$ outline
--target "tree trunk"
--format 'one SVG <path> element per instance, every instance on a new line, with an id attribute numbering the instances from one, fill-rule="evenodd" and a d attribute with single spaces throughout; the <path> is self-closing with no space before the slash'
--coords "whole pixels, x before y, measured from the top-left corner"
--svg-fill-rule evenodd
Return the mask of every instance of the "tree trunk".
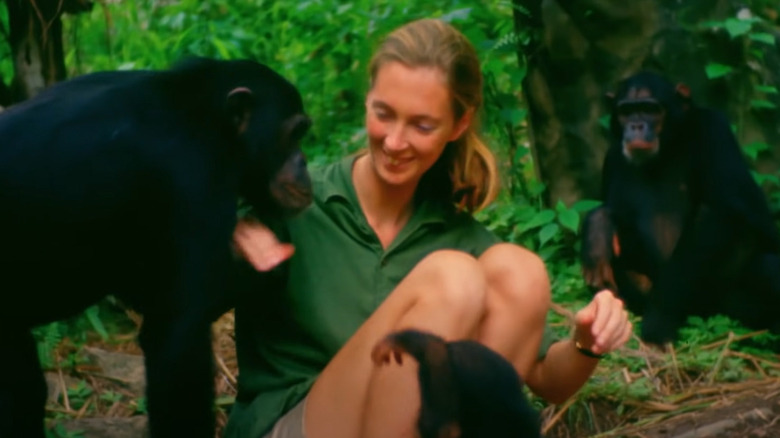
<path id="1" fill-rule="evenodd" d="M 533 150 L 539 178 L 547 184 L 549 206 L 562 199 L 567 205 L 580 198 L 600 198 L 600 170 L 608 142 L 602 118 L 608 113 L 602 97 L 621 79 L 641 69 L 652 69 L 663 73 L 673 81 L 685 82 L 691 87 L 694 99 L 703 105 L 721 109 L 728 114 L 742 143 L 761 142 L 772 146 L 760 154 L 754 166 L 762 173 L 777 172 L 780 156 L 780 116 L 777 109 L 758 109 L 750 101 L 758 97 L 780 107 L 780 94 L 757 95 L 755 85 L 771 85 L 780 89 L 780 51 L 777 46 L 751 40 L 745 35 L 731 39 L 724 29 L 705 29 L 695 24 L 737 16 L 741 3 L 735 0 L 563 0 L 513 0 L 515 7 L 515 29 L 518 34 L 531 34 L 530 40 L 519 48 L 519 56 L 529 64 L 523 92 L 529 110 Z M 732 66 L 731 73 L 716 79 L 707 79 L 704 66 L 712 62 Z M 778 19 L 770 10 L 764 11 L 771 20 Z M 756 49 L 762 53 L 763 60 L 756 60 Z M 768 19 L 760 26 L 774 27 Z"/>
<path id="2" fill-rule="evenodd" d="M 17 102 L 30 98 L 46 87 L 65 78 L 66 72 L 64 61 L 61 17 L 64 12 L 75 13 L 91 10 L 92 2 L 87 0 L 5 0 L 9 18 L 8 42 L 13 55 L 14 75 L 10 87 L 10 103 Z"/>

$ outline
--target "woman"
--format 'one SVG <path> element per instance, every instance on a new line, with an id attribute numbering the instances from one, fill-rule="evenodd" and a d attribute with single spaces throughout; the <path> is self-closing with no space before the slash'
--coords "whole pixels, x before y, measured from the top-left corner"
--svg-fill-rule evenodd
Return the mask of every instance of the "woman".
<path id="1" fill-rule="evenodd" d="M 516 245 L 501 243 L 469 214 L 492 201 L 498 188 L 494 158 L 478 135 L 477 115 L 482 103 L 482 79 L 475 50 L 462 34 L 449 25 L 437 20 L 418 20 L 395 30 L 381 45 L 370 63 L 370 88 L 366 100 L 367 151 L 312 172 L 316 192 L 314 205 L 276 231 L 291 243 L 282 244 L 262 225 L 242 222 L 235 232 L 236 248 L 259 270 L 269 270 L 286 259 L 291 259 L 270 275 L 275 286 L 253 291 L 256 296 L 236 307 L 236 336 L 239 365 L 239 394 L 226 431 L 227 437 L 370 438 L 415 436 L 415 424 L 420 405 L 415 365 L 373 367 L 369 353 L 376 342 L 391 331 L 411 327 L 434 332 L 448 339 L 475 338 L 509 359 L 533 392 L 553 402 L 561 402 L 578 390 L 594 371 L 599 356 L 623 345 L 632 330 L 621 302 L 605 290 L 577 314 L 574 338 L 549 345 L 543 341 L 551 289 L 544 264 L 536 255 Z"/>

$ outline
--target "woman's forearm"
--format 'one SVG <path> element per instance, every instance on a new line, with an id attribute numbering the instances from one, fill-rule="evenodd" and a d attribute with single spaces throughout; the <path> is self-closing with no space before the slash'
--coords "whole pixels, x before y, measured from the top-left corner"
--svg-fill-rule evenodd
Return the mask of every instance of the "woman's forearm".
<path id="1" fill-rule="evenodd" d="M 558 404 L 563 402 L 577 392 L 591 376 L 598 363 L 598 359 L 589 357 L 578 351 L 573 340 L 567 339 L 555 343 L 551 345 L 544 359 L 535 365 L 525 380 L 530 389 L 537 395 L 550 402 Z"/>

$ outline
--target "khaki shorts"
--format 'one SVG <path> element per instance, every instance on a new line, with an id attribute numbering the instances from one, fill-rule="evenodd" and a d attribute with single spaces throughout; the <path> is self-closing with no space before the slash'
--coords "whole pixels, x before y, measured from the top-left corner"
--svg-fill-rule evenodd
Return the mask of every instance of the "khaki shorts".
<path id="1" fill-rule="evenodd" d="M 280 418 L 277 421 L 270 432 L 262 438 L 305 438 L 304 431 L 304 422 L 305 404 L 308 398 L 305 398 Z"/>

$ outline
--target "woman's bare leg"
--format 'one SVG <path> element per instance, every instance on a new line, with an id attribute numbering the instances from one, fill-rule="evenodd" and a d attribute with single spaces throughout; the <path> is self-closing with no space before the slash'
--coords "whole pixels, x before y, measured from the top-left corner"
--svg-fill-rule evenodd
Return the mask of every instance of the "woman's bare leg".
<path id="1" fill-rule="evenodd" d="M 415 361 L 405 360 L 403 365 L 375 367 L 371 361 L 370 352 L 378 341 L 392 331 L 411 327 L 434 332 L 446 339 L 457 339 L 476 334 L 480 321 L 484 318 L 487 288 L 483 270 L 477 260 L 465 253 L 447 250 L 434 252 L 420 262 L 340 350 L 318 378 L 309 394 L 306 407 L 305 421 L 307 438 L 370 438 L 414 436 L 420 405 L 419 387 L 416 376 L 417 368 Z"/>
<path id="2" fill-rule="evenodd" d="M 479 263 L 483 268 L 488 284 L 486 316 L 480 328 L 478 340 L 510 360 L 522 377 L 527 375 L 537 357 L 545 325 L 546 316 L 550 307 L 550 282 L 544 263 L 535 253 L 516 245 L 504 243 L 492 246 L 479 257 Z"/>

